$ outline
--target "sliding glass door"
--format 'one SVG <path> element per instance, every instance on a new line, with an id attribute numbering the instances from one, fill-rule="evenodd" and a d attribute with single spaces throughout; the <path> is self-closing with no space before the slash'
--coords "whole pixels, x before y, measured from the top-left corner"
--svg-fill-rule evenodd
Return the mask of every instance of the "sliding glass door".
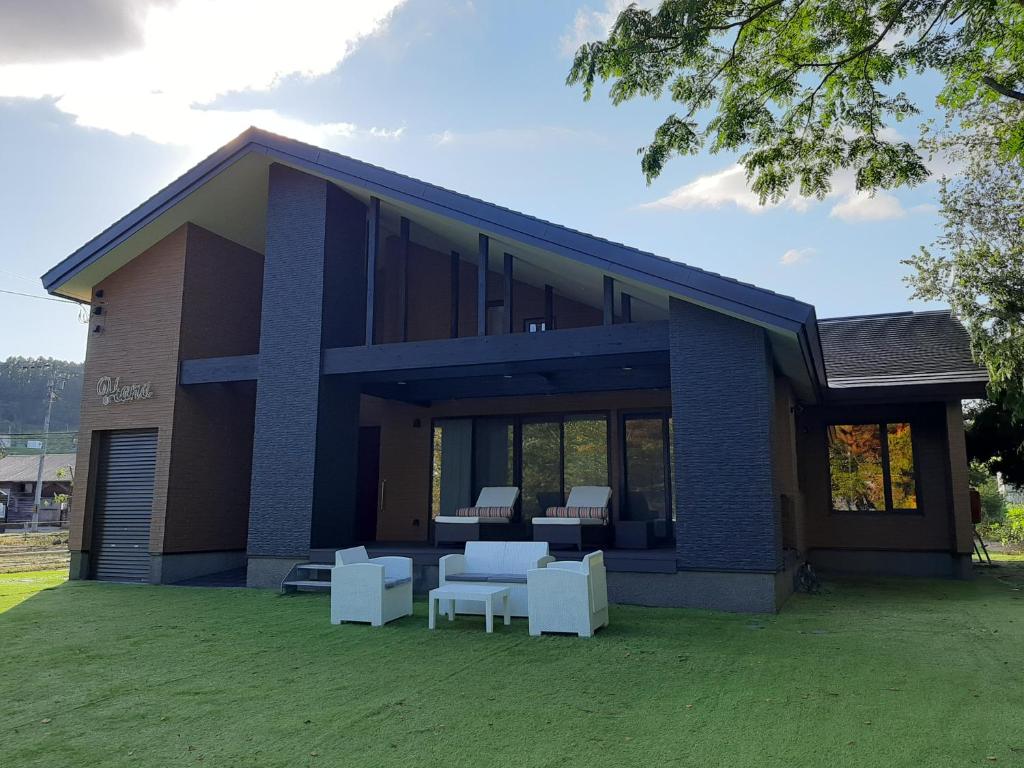
<path id="1" fill-rule="evenodd" d="M 495 486 L 503 487 L 516 485 L 515 470 L 515 422 L 510 416 L 497 418 L 480 418 L 472 420 L 474 433 L 473 454 L 473 495 L 474 501 L 482 488 Z"/>
<path id="2" fill-rule="evenodd" d="M 441 419 L 434 422 L 432 441 L 431 516 L 452 515 L 457 508 L 471 505 L 475 499 L 471 498 L 472 492 L 473 419 Z"/>
<path id="3" fill-rule="evenodd" d="M 563 505 L 571 489 L 578 485 L 609 485 L 608 419 L 606 414 L 580 414 L 563 416 L 527 417 L 488 417 L 441 419 L 435 420 L 433 430 L 431 505 L 432 517 L 452 514 L 457 507 L 472 505 L 481 488 L 489 486 L 518 486 L 521 490 L 521 519 L 525 522 L 545 512 L 548 507 Z"/>
<path id="4" fill-rule="evenodd" d="M 521 428 L 522 436 L 522 482 L 521 491 L 523 520 L 528 521 L 534 517 L 543 515 L 547 507 L 560 505 L 562 497 L 562 471 L 561 426 L 559 421 L 524 421 Z"/>
<path id="5" fill-rule="evenodd" d="M 663 539 L 671 537 L 674 517 L 672 501 L 672 459 L 671 418 L 664 414 L 638 414 L 624 416 L 623 423 L 625 504 L 621 514 L 623 520 L 653 521 L 656 536 Z"/>

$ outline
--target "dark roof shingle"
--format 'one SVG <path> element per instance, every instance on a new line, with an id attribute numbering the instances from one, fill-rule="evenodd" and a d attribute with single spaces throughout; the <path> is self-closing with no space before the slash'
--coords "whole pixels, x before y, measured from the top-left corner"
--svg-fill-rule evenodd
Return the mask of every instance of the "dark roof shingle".
<path id="1" fill-rule="evenodd" d="M 985 369 L 973 361 L 969 337 L 965 328 L 948 310 L 943 310 L 819 319 L 819 329 L 829 388 L 988 381 Z"/>

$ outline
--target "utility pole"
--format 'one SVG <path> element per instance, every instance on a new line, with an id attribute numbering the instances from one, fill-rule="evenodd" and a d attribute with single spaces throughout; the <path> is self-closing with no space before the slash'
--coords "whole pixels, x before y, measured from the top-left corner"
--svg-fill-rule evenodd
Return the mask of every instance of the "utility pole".
<path id="1" fill-rule="evenodd" d="M 45 364 L 41 367 L 50 368 L 50 373 L 47 384 L 47 407 L 44 419 L 42 445 L 42 451 L 39 457 L 36 481 L 34 491 L 34 499 L 31 526 L 33 532 L 38 531 L 39 518 L 45 459 L 47 454 L 49 426 L 51 417 L 52 405 L 57 396 L 57 383 L 51 364 Z M 24 366 L 31 369 L 37 366 Z M 63 387 L 63 378 L 60 383 Z"/>

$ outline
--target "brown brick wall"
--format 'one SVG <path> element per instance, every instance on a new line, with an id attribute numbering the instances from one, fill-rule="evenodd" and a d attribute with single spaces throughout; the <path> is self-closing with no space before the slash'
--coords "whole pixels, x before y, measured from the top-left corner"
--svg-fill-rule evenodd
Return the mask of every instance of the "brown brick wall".
<path id="1" fill-rule="evenodd" d="M 382 541 L 409 541 L 426 540 L 428 535 L 430 475 L 431 423 L 434 418 L 512 414 L 550 414 L 602 411 L 610 412 L 612 510 L 614 518 L 618 512 L 618 498 L 622 475 L 620 424 L 622 412 L 653 409 L 666 409 L 671 405 L 668 391 L 647 391 L 576 394 L 572 395 L 516 398 L 489 398 L 452 401 L 425 408 L 364 396 L 361 405 L 361 424 L 381 427 L 381 450 L 380 479 L 386 483 L 383 508 L 378 515 L 378 539 Z M 420 427 L 413 426 L 418 419 Z"/>
<path id="2" fill-rule="evenodd" d="M 162 549 L 171 449 L 171 436 L 178 365 L 178 349 L 187 234 L 187 226 L 182 226 L 93 288 L 103 291 L 102 298 L 94 299 L 94 306 L 103 306 L 103 314 L 92 318 L 91 325 L 101 325 L 101 333 L 89 332 L 85 365 L 79 445 L 76 466 L 75 482 L 78 489 L 87 489 L 87 493 L 76 493 L 72 500 L 70 546 L 73 551 L 90 551 L 91 535 L 92 474 L 95 470 L 94 442 L 100 430 L 157 428 L 158 438 L 150 550 L 158 553 Z M 97 380 L 102 376 L 120 376 L 123 384 L 152 382 L 153 397 L 147 400 L 103 406 L 96 394 Z"/>
<path id="3" fill-rule="evenodd" d="M 91 541 L 91 509 L 97 458 L 93 448 L 99 431 L 156 427 L 158 438 L 150 549 L 151 553 L 245 549 L 254 393 L 253 385 L 213 385 L 188 391 L 177 386 L 178 364 L 182 358 L 254 353 L 258 350 L 262 256 L 193 225 L 184 225 L 94 287 L 104 295 L 93 302 L 104 311 L 91 322 L 102 327 L 101 333 L 89 333 L 75 479 L 80 492 L 74 495 L 71 510 L 71 550 L 89 552 Z M 152 399 L 104 406 L 94 392 L 100 376 L 120 376 L 122 383 L 152 383 Z"/>

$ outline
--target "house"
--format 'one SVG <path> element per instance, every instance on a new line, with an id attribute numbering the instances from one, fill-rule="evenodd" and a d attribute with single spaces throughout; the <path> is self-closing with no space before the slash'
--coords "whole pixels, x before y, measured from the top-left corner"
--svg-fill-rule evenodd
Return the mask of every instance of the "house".
<path id="1" fill-rule="evenodd" d="M 965 329 L 945 311 L 819 320 L 808 303 L 523 214 L 257 129 L 249 129 L 59 263 L 42 278 L 48 292 L 92 305 L 71 529 L 72 577 L 165 583 L 245 565 L 250 586 L 277 586 L 297 562 L 332 559 L 333 550 L 364 541 L 373 551 L 406 552 L 415 558 L 419 588 L 437 575 L 432 519 L 471 502 L 483 485 L 515 485 L 522 489 L 507 536 L 531 536 L 531 520 L 561 503 L 576 484 L 612 487 L 607 563 L 612 599 L 625 602 L 766 611 L 776 609 L 790 592 L 801 562 L 852 572 L 963 576 L 970 574 L 971 530 L 961 399 L 984 396 L 986 375 L 971 359 Z"/>
<path id="2" fill-rule="evenodd" d="M 12 528 L 24 529 L 21 524 L 32 520 L 36 484 L 38 477 L 39 455 L 9 455 L 0 458 L 0 503 L 4 508 L 4 513 L 0 518 L 0 531 L 8 524 L 19 523 Z M 41 500 L 39 521 L 48 524 L 65 520 L 67 511 L 66 506 L 54 501 L 55 495 L 67 495 L 71 493 L 72 483 L 72 472 L 76 459 L 75 453 L 46 454 L 43 465 Z"/>

